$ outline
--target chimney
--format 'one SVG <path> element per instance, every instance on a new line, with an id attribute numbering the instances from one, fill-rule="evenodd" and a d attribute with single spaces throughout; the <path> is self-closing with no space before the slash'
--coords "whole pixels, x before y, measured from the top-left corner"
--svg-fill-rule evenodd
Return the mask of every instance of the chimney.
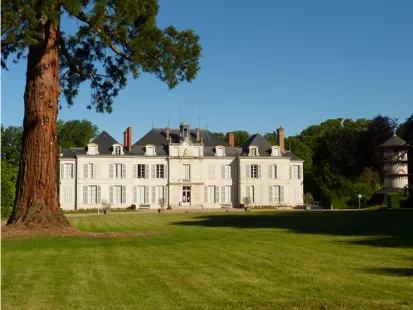
<path id="1" fill-rule="evenodd" d="M 165 129 L 165 135 L 167 142 L 169 142 L 170 136 L 170 129 L 171 128 L 167 127 Z"/>
<path id="2" fill-rule="evenodd" d="M 280 149 L 280 150 L 283 154 L 285 152 L 284 139 L 284 130 L 282 126 L 281 125 L 279 129 L 277 129 L 277 131 L 278 137 Z"/>
<path id="3" fill-rule="evenodd" d="M 233 148 L 234 146 L 234 132 L 229 132 L 228 135 L 228 142 Z"/>
<path id="4" fill-rule="evenodd" d="M 196 141 L 199 142 L 200 142 L 200 129 L 198 128 L 196 128 Z"/>
<path id="5" fill-rule="evenodd" d="M 128 130 L 124 131 L 124 146 L 127 147 L 128 147 Z"/>
<path id="6" fill-rule="evenodd" d="M 132 127 L 128 127 L 126 131 L 127 132 L 126 136 L 127 140 L 127 144 L 126 145 L 128 149 L 128 152 L 131 152 L 132 148 Z"/>

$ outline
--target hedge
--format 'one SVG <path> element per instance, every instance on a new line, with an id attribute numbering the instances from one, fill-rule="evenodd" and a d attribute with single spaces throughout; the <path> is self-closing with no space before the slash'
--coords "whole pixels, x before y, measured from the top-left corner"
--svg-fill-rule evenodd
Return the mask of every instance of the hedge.
<path id="1" fill-rule="evenodd" d="M 405 201 L 407 201 L 407 198 L 404 196 L 400 194 L 387 194 L 386 199 L 388 208 L 396 209 L 400 208 L 400 207 L 402 204 L 404 208 Z"/>

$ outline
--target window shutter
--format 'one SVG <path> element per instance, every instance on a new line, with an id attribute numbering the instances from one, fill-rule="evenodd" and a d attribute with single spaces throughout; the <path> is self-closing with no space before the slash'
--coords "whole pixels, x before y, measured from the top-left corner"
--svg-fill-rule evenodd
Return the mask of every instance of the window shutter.
<path id="1" fill-rule="evenodd" d="M 70 165 L 71 173 L 71 177 L 73 180 L 74 176 L 74 165 L 72 164 Z"/>
<path id="2" fill-rule="evenodd" d="M 206 186 L 204 186 L 204 202 L 207 203 L 208 201 L 208 187 Z"/>
<path id="3" fill-rule="evenodd" d="M 271 179 L 273 178 L 273 165 L 269 165 L 268 168 L 268 178 Z"/>
<path id="4" fill-rule="evenodd" d="M 251 177 L 251 170 L 250 165 L 246 165 L 246 175 L 247 179 L 250 179 Z"/>
<path id="5" fill-rule="evenodd" d="M 168 200 L 169 202 L 168 195 L 168 186 L 167 184 L 164 188 L 164 198 L 168 206 Z"/>
<path id="6" fill-rule="evenodd" d="M 137 186 L 134 186 L 134 191 L 133 202 L 136 203 L 137 203 Z"/>
<path id="7" fill-rule="evenodd" d="M 109 189 L 109 203 L 113 203 L 113 186 L 110 186 Z"/>
<path id="8" fill-rule="evenodd" d="M 122 186 L 122 204 L 126 204 L 126 186 Z"/>
<path id="9" fill-rule="evenodd" d="M 261 165 L 258 165 L 258 179 L 261 179 Z"/>
<path id="10" fill-rule="evenodd" d="M 96 164 L 93 164 L 92 178 L 94 179 L 98 179 L 99 178 L 98 175 L 98 164 L 94 163 Z"/>
<path id="11" fill-rule="evenodd" d="M 249 197 L 250 197 L 250 186 L 247 185 L 246 188 L 246 196 Z"/>
<path id="12" fill-rule="evenodd" d="M 88 202 L 88 186 L 83 186 L 83 204 L 87 204 Z"/>
<path id="13" fill-rule="evenodd" d="M 290 166 L 290 179 L 292 179 L 293 173 L 293 166 Z"/>
<path id="14" fill-rule="evenodd" d="M 146 205 L 147 204 L 149 203 L 149 186 L 145 186 L 145 195 L 144 199 Z"/>
<path id="15" fill-rule="evenodd" d="M 221 179 L 225 179 L 225 170 L 226 166 L 225 165 L 221 165 Z"/>
<path id="16" fill-rule="evenodd" d="M 109 164 L 109 178 L 112 179 L 113 177 L 113 164 Z"/>
<path id="17" fill-rule="evenodd" d="M 168 165 L 164 164 L 163 167 L 164 165 L 164 179 L 168 179 Z"/>
<path id="18" fill-rule="evenodd" d="M 144 175 L 145 179 L 149 179 L 149 164 L 145 164 L 145 177 Z"/>
<path id="19" fill-rule="evenodd" d="M 215 199 L 216 201 L 214 202 L 218 203 L 220 202 L 219 197 L 220 196 L 219 193 L 220 193 L 219 186 L 216 186 L 215 188 L 216 196 L 215 194 Z"/>
<path id="20" fill-rule="evenodd" d="M 97 203 L 101 203 L 101 186 L 97 186 Z"/>
<path id="21" fill-rule="evenodd" d="M 226 202 L 225 191 L 225 186 L 222 186 L 221 189 L 221 200 L 224 204 Z"/>
<path id="22" fill-rule="evenodd" d="M 60 175 L 61 179 L 64 179 L 64 164 L 61 164 L 60 167 Z"/>
<path id="23" fill-rule="evenodd" d="M 154 165 L 151 165 L 151 178 L 154 179 L 156 178 L 156 165 L 152 164 Z"/>
<path id="24" fill-rule="evenodd" d="M 298 166 L 298 179 L 301 179 L 302 171 L 302 166 Z"/>
<path id="25" fill-rule="evenodd" d="M 215 180 L 216 179 L 215 170 L 215 165 L 212 165 L 212 179 Z"/>
<path id="26" fill-rule="evenodd" d="M 229 177 L 231 180 L 232 176 L 232 166 L 230 165 L 228 165 L 229 173 Z"/>
<path id="27" fill-rule="evenodd" d="M 122 178 L 126 178 L 126 164 L 122 164 Z"/>
<path id="28" fill-rule="evenodd" d="M 280 202 L 284 202 L 284 186 L 280 186 Z"/>
<path id="29" fill-rule="evenodd" d="M 152 203 L 156 203 L 155 199 L 156 197 L 155 198 L 156 193 L 155 190 L 155 186 L 152 186 Z"/>
<path id="30" fill-rule="evenodd" d="M 83 164 L 83 178 L 86 179 L 88 178 L 88 164 Z"/>
<path id="31" fill-rule="evenodd" d="M 133 166 L 133 178 L 137 178 L 137 173 L 138 167 L 135 163 Z"/>
<path id="32" fill-rule="evenodd" d="M 274 167 L 274 178 L 277 179 L 278 179 L 278 166 L 276 165 L 272 166 Z"/>
<path id="33" fill-rule="evenodd" d="M 273 201 L 273 190 L 272 192 L 273 187 L 271 186 L 269 186 L 269 202 L 272 203 Z"/>

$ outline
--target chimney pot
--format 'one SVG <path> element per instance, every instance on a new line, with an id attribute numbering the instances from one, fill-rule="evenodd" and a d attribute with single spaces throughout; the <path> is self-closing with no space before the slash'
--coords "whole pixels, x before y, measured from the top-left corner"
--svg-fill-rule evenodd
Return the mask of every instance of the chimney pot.
<path id="1" fill-rule="evenodd" d="M 282 126 L 279 126 L 281 127 L 277 130 L 279 143 L 280 149 L 280 150 L 283 154 L 285 152 L 284 137 L 284 130 Z"/>
<path id="2" fill-rule="evenodd" d="M 235 145 L 234 140 L 234 132 L 229 132 L 228 135 L 228 140 L 229 146 L 230 144 L 233 148 L 235 146 L 234 143 Z"/>
<path id="3" fill-rule="evenodd" d="M 165 129 L 165 136 L 167 141 L 169 141 L 170 137 L 170 128 L 168 127 L 166 128 Z"/>
<path id="4" fill-rule="evenodd" d="M 196 141 L 199 142 L 200 140 L 200 129 L 198 128 L 196 128 Z"/>

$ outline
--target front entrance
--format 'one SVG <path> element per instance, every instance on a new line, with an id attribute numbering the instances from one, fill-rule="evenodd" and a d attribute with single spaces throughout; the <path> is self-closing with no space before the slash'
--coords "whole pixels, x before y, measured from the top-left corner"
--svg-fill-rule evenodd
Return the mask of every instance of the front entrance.
<path id="1" fill-rule="evenodd" d="M 183 205 L 190 205 L 191 201 L 191 187 L 189 186 L 183 186 L 182 195 L 182 201 Z"/>

